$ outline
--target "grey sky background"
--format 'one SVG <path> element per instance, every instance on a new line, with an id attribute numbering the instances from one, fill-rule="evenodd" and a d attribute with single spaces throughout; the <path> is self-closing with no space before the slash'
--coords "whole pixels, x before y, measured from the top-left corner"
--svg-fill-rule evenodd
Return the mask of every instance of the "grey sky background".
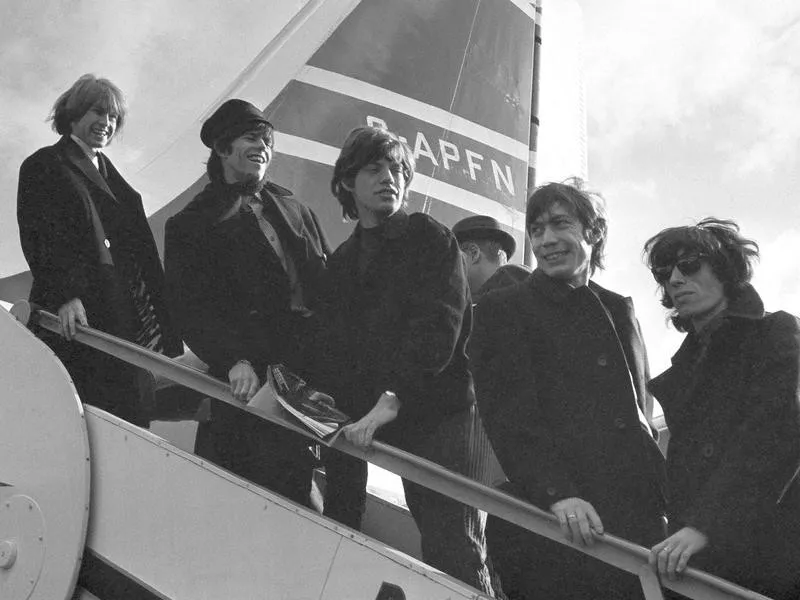
<path id="1" fill-rule="evenodd" d="M 794 0 L 768 0 L 758 3 L 735 0 L 581 0 L 584 28 L 584 67 L 588 116 L 590 184 L 607 198 L 611 225 L 607 270 L 597 277 L 600 283 L 634 298 L 650 351 L 653 373 L 665 368 L 681 337 L 667 328 L 654 285 L 640 258 L 644 240 L 664 227 L 688 223 L 707 215 L 736 219 L 763 250 L 755 281 L 769 308 L 800 313 L 800 208 L 796 202 L 800 171 L 800 5 Z M 304 1 L 282 0 L 274 14 L 264 15 L 264 3 L 254 0 L 81 0 L 28 0 L 0 5 L 0 277 L 25 269 L 15 219 L 17 172 L 24 157 L 57 139 L 44 120 L 54 99 L 85 71 L 110 77 L 126 92 L 131 109 L 127 130 L 108 153 L 135 187 L 138 173 L 207 108 Z M 140 187 L 149 212 L 163 203 Z M 561 0 L 544 0 L 543 32 L 546 52 L 548 5 Z"/>

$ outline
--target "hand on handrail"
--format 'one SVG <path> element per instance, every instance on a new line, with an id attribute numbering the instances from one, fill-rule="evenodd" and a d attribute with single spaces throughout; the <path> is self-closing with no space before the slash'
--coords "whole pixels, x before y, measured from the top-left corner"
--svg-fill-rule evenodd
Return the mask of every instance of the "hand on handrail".
<path id="1" fill-rule="evenodd" d="M 231 392 L 235 399 L 244 402 L 249 401 L 256 393 L 260 386 L 259 379 L 251 363 L 246 360 L 239 360 L 229 371 L 228 376 Z"/>
<path id="2" fill-rule="evenodd" d="M 552 504 L 550 508 L 558 519 L 562 531 L 567 539 L 578 545 L 592 546 L 594 542 L 593 531 L 600 535 L 604 532 L 602 521 L 594 508 L 589 502 L 577 497 L 569 497 Z"/>
<path id="3" fill-rule="evenodd" d="M 85 327 L 89 326 L 85 309 L 80 298 L 73 298 L 61 306 L 58 310 L 58 316 L 61 326 L 61 335 L 69 341 L 73 339 L 76 333 L 76 322 Z"/>
<path id="4" fill-rule="evenodd" d="M 649 561 L 651 565 L 657 568 L 659 573 L 671 580 L 675 580 L 679 574 L 683 573 L 687 567 L 688 562 L 692 555 L 707 547 L 708 538 L 700 531 L 691 527 L 685 527 L 658 544 L 652 547 Z"/>

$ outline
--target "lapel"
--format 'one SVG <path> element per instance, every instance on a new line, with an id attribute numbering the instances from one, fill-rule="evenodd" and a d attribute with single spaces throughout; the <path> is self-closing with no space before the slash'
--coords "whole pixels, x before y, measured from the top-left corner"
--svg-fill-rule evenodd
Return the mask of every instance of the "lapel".
<path id="1" fill-rule="evenodd" d="M 63 151 L 67 164 L 72 168 L 80 173 L 89 181 L 109 198 L 115 202 L 119 202 L 97 169 L 79 146 L 71 139 L 65 135 L 59 143 L 62 144 Z"/>
<path id="2" fill-rule="evenodd" d="M 274 194 L 265 187 L 261 192 L 264 202 L 271 201 L 277 209 L 277 213 L 280 217 L 285 225 L 283 230 L 287 232 L 292 239 L 286 240 L 286 245 L 285 252 L 295 248 L 300 262 L 297 266 L 304 265 L 311 254 L 315 253 L 312 248 L 309 248 L 309 240 L 307 235 L 304 235 L 305 228 L 300 215 L 297 211 L 290 208 L 282 195 Z"/>

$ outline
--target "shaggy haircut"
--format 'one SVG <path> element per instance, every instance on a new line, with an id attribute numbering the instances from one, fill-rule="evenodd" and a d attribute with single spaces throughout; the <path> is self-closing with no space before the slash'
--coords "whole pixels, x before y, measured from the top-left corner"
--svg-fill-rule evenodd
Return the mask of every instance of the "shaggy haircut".
<path id="1" fill-rule="evenodd" d="M 253 134 L 260 134 L 269 148 L 274 150 L 274 128 L 270 122 L 259 122 L 255 124 L 249 124 L 246 130 L 232 129 L 213 143 L 214 147 L 211 151 L 206 165 L 209 178 L 213 183 L 225 183 L 224 174 L 221 158 L 221 154 L 228 155 L 232 150 L 232 144 L 238 138 Z"/>
<path id="2" fill-rule="evenodd" d="M 353 187 L 356 175 L 364 167 L 384 159 L 401 165 L 405 182 L 405 191 L 406 197 L 415 171 L 415 161 L 409 147 L 395 134 L 385 129 L 373 127 L 359 127 L 349 133 L 334 167 L 334 172 L 331 182 L 331 191 L 341 205 L 344 217 L 357 220 L 358 216 L 355 199 L 352 193 L 343 184 Z"/>
<path id="3" fill-rule="evenodd" d="M 115 134 L 121 132 L 126 121 L 127 105 L 123 94 L 119 88 L 106 78 L 98 78 L 92 74 L 84 74 L 73 85 L 56 100 L 48 118 L 52 123 L 52 128 L 61 135 L 69 135 L 72 131 L 72 123 L 79 120 L 92 108 L 96 108 L 108 114 L 116 115 L 117 119 L 115 130 Z"/>
<path id="4" fill-rule="evenodd" d="M 705 256 L 714 274 L 723 285 L 725 296 L 728 301 L 734 301 L 748 285 L 752 277 L 754 260 L 759 258 L 759 247 L 755 241 L 745 238 L 739 232 L 739 227 L 735 221 L 706 217 L 695 225 L 666 228 L 645 242 L 644 253 L 648 268 L 653 268 L 673 265 L 681 255 L 701 254 Z M 680 318 L 665 287 L 661 285 L 661 302 L 664 307 L 671 310 L 670 319 L 677 330 L 687 332 L 690 322 Z"/>
<path id="5" fill-rule="evenodd" d="M 592 276 L 597 269 L 604 269 L 605 249 L 608 229 L 604 202 L 599 194 L 584 190 L 582 180 L 575 178 L 565 183 L 548 183 L 536 189 L 527 202 L 526 213 L 526 229 L 530 237 L 536 220 L 556 206 L 561 206 L 578 219 L 583 228 L 585 241 L 592 246 L 590 266 Z"/>

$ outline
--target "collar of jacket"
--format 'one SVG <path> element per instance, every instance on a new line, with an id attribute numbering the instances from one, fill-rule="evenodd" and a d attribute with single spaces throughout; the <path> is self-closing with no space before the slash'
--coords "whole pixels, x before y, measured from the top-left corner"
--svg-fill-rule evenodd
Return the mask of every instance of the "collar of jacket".
<path id="1" fill-rule="evenodd" d="M 397 239 L 404 236 L 408 228 L 409 216 L 402 208 L 389 217 L 379 226 L 382 231 L 381 237 L 385 239 Z M 356 237 L 360 237 L 363 228 L 359 221 L 355 233 Z"/>
<path id="2" fill-rule="evenodd" d="M 759 319 L 765 316 L 764 304 L 758 293 L 751 284 L 747 283 L 734 300 L 730 301 L 728 307 L 724 313 L 725 317 L 731 317 L 741 319 Z"/>
<path id="3" fill-rule="evenodd" d="M 722 313 L 699 334 L 691 329 L 678 350 L 673 356 L 671 361 L 674 366 L 691 360 L 703 345 L 708 345 L 715 333 L 737 322 L 762 319 L 765 315 L 763 302 L 760 296 L 751 284 L 745 284 L 738 296 L 730 302 L 728 308 Z"/>
<path id="4" fill-rule="evenodd" d="M 495 290 L 520 283 L 528 279 L 531 275 L 531 271 L 522 265 L 514 264 L 509 263 L 498 268 L 492 276 L 484 282 L 482 286 L 473 294 L 473 302 L 476 302 L 488 293 Z"/>
<path id="5" fill-rule="evenodd" d="M 238 198 L 240 193 L 224 183 L 209 182 L 206 186 L 186 208 L 181 212 L 182 218 L 191 221 L 194 225 L 189 229 L 198 234 L 214 226 Z M 263 202 L 271 200 L 277 205 L 281 213 L 284 213 L 280 203 L 275 201 L 276 197 L 283 198 L 293 196 L 292 191 L 271 182 L 266 182 L 260 193 Z"/>
<path id="6" fill-rule="evenodd" d="M 112 200 L 117 201 L 116 197 L 109 187 L 107 182 L 101 175 L 98 169 L 80 146 L 68 135 L 64 135 L 55 147 L 62 149 L 64 155 L 70 163 L 82 173 L 93 183 L 110 197 Z M 109 160 L 107 164 L 111 164 Z"/>
<path id="7" fill-rule="evenodd" d="M 533 272 L 528 280 L 529 284 L 554 303 L 560 303 L 565 301 L 575 292 L 581 289 L 572 287 L 565 281 L 548 276 L 544 272 L 537 268 Z M 596 295 L 602 288 L 590 280 L 586 286 Z"/>

